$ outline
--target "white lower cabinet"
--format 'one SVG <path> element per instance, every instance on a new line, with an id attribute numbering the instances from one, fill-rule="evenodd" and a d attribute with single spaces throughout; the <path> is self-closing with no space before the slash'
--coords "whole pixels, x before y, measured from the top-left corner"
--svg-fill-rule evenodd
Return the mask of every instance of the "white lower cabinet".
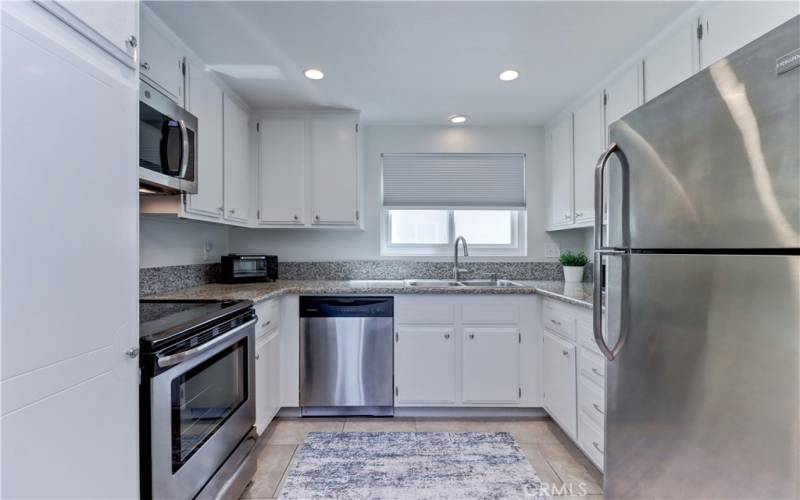
<path id="1" fill-rule="evenodd" d="M 539 371 L 540 345 L 537 324 L 535 298 L 528 296 L 415 296 L 395 297 L 395 362 L 396 406 L 521 407 L 540 407 Z"/>
<path id="2" fill-rule="evenodd" d="M 542 341 L 542 369 L 543 407 L 599 469 L 603 470 L 604 431 L 605 427 L 605 360 L 594 342 L 591 311 L 545 298 L 543 302 Z"/>
<path id="3" fill-rule="evenodd" d="M 266 428 L 276 414 L 280 407 L 280 339 L 279 330 L 273 332 L 258 340 L 256 344 L 256 381 L 255 385 L 256 403 L 256 429 L 259 434 L 263 433 Z"/>
<path id="4" fill-rule="evenodd" d="M 462 398 L 465 403 L 515 403 L 520 399 L 519 388 L 519 349 L 522 337 L 517 328 L 501 328 L 469 327 L 463 329 L 462 340 L 462 354 L 463 366 L 469 368 L 462 371 Z"/>
<path id="5" fill-rule="evenodd" d="M 395 357 L 395 400 L 398 405 L 407 404 L 419 405 L 434 404 L 454 404 L 456 400 L 456 341 L 454 329 L 447 327 L 421 327 L 397 327 L 396 332 Z"/>
<path id="6" fill-rule="evenodd" d="M 576 370 L 575 345 L 554 333 L 544 330 L 542 343 L 543 395 L 544 407 L 569 436 L 574 439 L 576 435 Z"/>

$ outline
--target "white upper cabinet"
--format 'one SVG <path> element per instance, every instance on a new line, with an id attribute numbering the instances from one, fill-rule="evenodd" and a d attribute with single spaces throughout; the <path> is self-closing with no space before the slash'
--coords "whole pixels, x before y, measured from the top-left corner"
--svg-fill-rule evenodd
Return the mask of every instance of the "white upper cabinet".
<path id="1" fill-rule="evenodd" d="M 274 224 L 305 224 L 305 182 L 306 148 L 306 119 L 294 117 L 272 117 L 261 119 L 259 123 L 260 147 L 260 184 L 259 223 Z"/>
<path id="2" fill-rule="evenodd" d="M 592 223 L 594 219 L 594 171 L 597 160 L 605 149 L 604 99 L 602 92 L 587 101 L 574 112 L 574 212 L 576 224 L 587 223 Z"/>
<path id="3" fill-rule="evenodd" d="M 198 140 L 198 193 L 194 195 L 186 195 L 185 212 L 215 219 L 221 218 L 223 207 L 223 93 L 209 77 L 200 65 L 191 64 L 187 65 L 188 87 L 187 98 L 189 111 L 196 116 L 201 125 Z"/>
<path id="4" fill-rule="evenodd" d="M 643 103 L 642 67 L 640 62 L 622 73 L 606 86 L 605 113 L 605 121 L 607 127 L 635 109 Z"/>
<path id="5" fill-rule="evenodd" d="M 548 158 L 547 167 L 549 174 L 549 193 L 550 199 L 549 208 L 550 228 L 573 225 L 572 200 L 572 115 L 570 114 L 555 124 L 548 132 Z"/>
<path id="6" fill-rule="evenodd" d="M 141 28 L 140 74 L 142 78 L 153 84 L 177 102 L 183 105 L 183 62 L 184 58 L 180 49 L 174 45 L 170 41 L 154 24 L 148 16 L 144 16 Z"/>
<path id="7" fill-rule="evenodd" d="M 138 29 L 138 19 L 139 1 L 60 1 L 50 0 L 39 2 L 39 5 L 52 13 L 130 68 L 135 68 L 136 53 L 139 44 Z"/>
<path id="8" fill-rule="evenodd" d="M 224 94 L 223 109 L 224 178 L 224 219 L 231 221 L 246 224 L 249 220 L 250 163 L 248 114 L 240 105 L 226 94 Z"/>
<path id="9" fill-rule="evenodd" d="M 280 112 L 263 115 L 259 122 L 260 148 L 260 194 L 258 222 L 261 227 L 293 227 L 357 226 L 360 222 L 359 205 L 360 194 L 358 147 L 358 114 L 351 112 Z"/>
<path id="10" fill-rule="evenodd" d="M 311 181 L 313 224 L 357 224 L 358 191 L 357 117 L 353 115 L 338 116 L 338 115 L 311 118 L 311 152 L 312 158 Z"/>
<path id="11" fill-rule="evenodd" d="M 701 67 L 704 68 L 733 52 L 800 13 L 800 4 L 792 1 L 770 1 L 766 2 L 711 2 L 701 18 L 703 33 L 700 48 L 700 56 Z"/>
<path id="12" fill-rule="evenodd" d="M 645 98 L 649 101 L 683 81 L 696 72 L 698 68 L 697 45 L 697 26 L 695 22 L 688 21 L 663 39 L 644 57 L 645 87 Z"/>

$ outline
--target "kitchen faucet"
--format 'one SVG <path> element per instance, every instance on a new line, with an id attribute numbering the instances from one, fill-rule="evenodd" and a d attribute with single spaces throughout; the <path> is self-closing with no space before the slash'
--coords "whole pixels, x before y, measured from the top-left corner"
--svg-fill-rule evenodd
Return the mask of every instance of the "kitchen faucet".
<path id="1" fill-rule="evenodd" d="M 454 258 L 453 277 L 454 281 L 459 282 L 459 273 L 467 270 L 459 268 L 458 254 L 459 242 L 463 243 L 464 258 L 465 257 L 469 256 L 467 240 L 462 236 L 458 236 L 455 241 L 454 248 Z"/>

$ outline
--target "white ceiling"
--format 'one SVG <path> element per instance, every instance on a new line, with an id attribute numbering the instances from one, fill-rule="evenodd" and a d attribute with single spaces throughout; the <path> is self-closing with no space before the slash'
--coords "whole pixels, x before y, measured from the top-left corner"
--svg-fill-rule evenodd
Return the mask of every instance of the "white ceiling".
<path id="1" fill-rule="evenodd" d="M 288 109 L 325 107 L 361 109 L 364 124 L 446 124 L 448 115 L 468 114 L 472 125 L 540 125 L 627 59 L 636 49 L 692 4 L 679 2 L 218 2 L 152 1 L 147 4 L 207 63 L 227 73 L 243 73 L 246 78 L 224 78 L 254 108 Z M 497 74 L 508 67 L 518 69 L 522 76 L 514 82 L 500 82 Z M 322 69 L 326 76 L 322 81 L 308 81 L 301 72 L 310 67 Z"/>

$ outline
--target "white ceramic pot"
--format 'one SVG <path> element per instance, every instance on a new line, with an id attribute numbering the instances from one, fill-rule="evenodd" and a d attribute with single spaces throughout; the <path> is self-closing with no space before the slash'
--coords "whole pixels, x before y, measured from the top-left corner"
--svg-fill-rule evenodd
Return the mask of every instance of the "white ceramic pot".
<path id="1" fill-rule="evenodd" d="M 565 282 L 570 283 L 577 283 L 583 281 L 584 267 L 586 266 L 562 266 L 564 272 Z"/>

